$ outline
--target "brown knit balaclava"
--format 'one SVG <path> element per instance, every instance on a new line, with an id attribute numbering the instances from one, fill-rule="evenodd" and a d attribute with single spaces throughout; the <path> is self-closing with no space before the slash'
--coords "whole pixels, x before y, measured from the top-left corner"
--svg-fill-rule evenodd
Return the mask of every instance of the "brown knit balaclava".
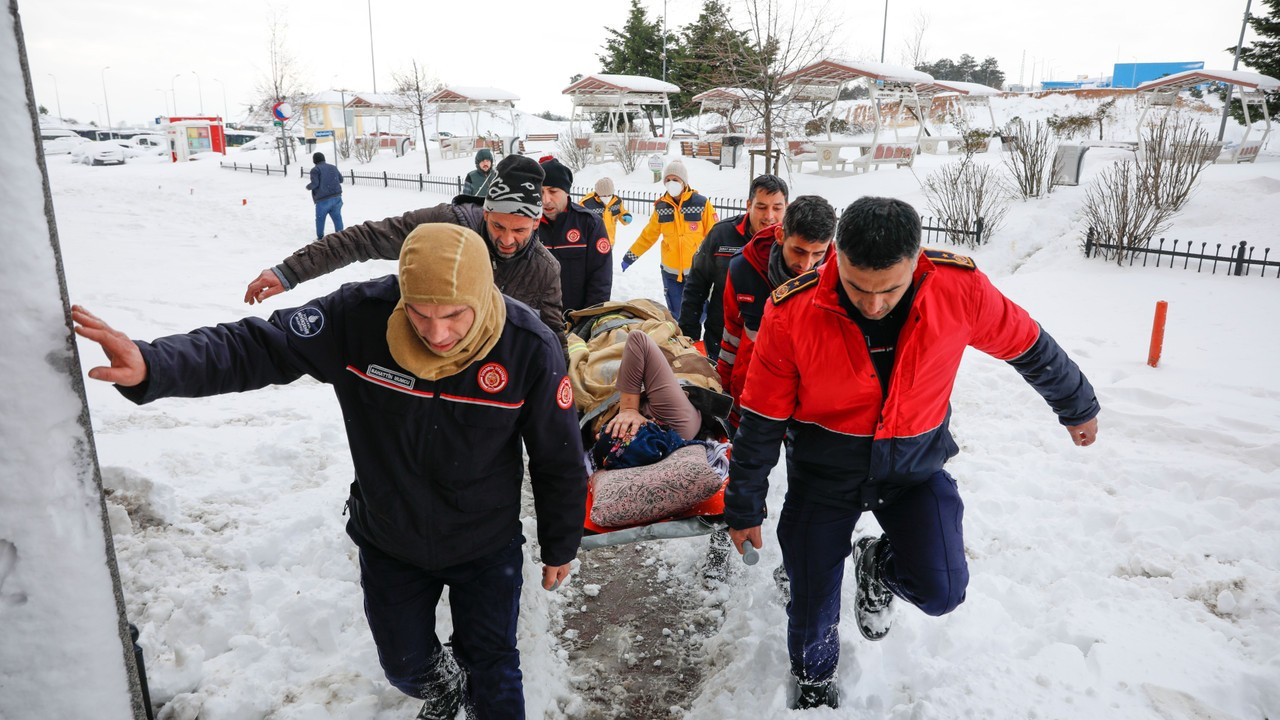
<path id="1" fill-rule="evenodd" d="M 457 225 L 432 223 L 420 225 L 408 235 L 401 250 L 399 265 L 399 280 L 401 299 L 388 320 L 386 337 L 391 354 L 399 365 L 421 378 L 435 380 L 456 374 L 487 354 L 499 340 L 505 323 L 506 311 L 502 296 L 494 283 L 488 250 L 483 240 L 471 230 Z M 470 331 L 450 350 L 442 354 L 432 350 L 416 331 L 407 314 L 405 303 L 449 305 L 466 305 L 474 309 L 475 319 Z"/>

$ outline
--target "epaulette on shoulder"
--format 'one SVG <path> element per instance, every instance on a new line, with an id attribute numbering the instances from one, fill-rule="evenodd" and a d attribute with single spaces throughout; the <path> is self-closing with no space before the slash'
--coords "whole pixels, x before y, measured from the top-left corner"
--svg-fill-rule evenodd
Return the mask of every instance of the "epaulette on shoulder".
<path id="1" fill-rule="evenodd" d="M 816 286 L 820 275 L 816 268 L 799 275 L 778 286 L 771 295 L 772 302 L 776 305 L 810 287 Z"/>
<path id="2" fill-rule="evenodd" d="M 949 251 L 932 249 L 925 248 L 924 251 L 925 256 L 936 265 L 946 265 L 971 270 L 976 270 L 976 265 L 970 257 L 956 254 Z"/>

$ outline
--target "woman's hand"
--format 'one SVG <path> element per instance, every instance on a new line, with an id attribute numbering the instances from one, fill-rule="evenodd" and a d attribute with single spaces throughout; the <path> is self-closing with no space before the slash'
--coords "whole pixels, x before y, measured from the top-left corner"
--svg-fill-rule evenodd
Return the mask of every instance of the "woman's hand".
<path id="1" fill-rule="evenodd" d="M 628 439 L 634 436 L 642 426 L 650 421 L 635 409 L 623 409 L 603 427 L 604 432 L 615 438 Z"/>

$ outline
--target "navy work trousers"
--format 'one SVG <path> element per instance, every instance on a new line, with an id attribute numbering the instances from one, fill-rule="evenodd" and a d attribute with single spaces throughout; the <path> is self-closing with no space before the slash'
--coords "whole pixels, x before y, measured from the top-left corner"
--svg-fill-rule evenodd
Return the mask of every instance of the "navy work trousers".
<path id="1" fill-rule="evenodd" d="M 839 657 L 839 620 L 845 561 L 851 553 L 853 529 L 861 513 L 856 510 L 837 508 L 788 492 L 778 523 L 778 537 L 786 570 L 791 581 L 787 639 L 792 673 L 804 682 L 825 682 L 834 676 Z M 885 583 L 898 596 L 934 617 L 951 612 L 964 600 L 969 575 L 964 553 L 962 528 L 963 506 L 954 479 L 941 469 L 923 483 L 909 489 L 888 506 L 873 512 L 887 540 L 877 552 Z"/>
<path id="2" fill-rule="evenodd" d="M 522 679 L 516 642 L 516 628 L 522 581 L 523 537 L 517 536 L 506 547 L 492 554 L 448 568 L 431 571 L 398 560 L 365 543 L 360 544 L 361 579 L 365 598 L 365 611 L 384 672 L 391 684 L 406 694 L 424 699 L 423 688 L 431 683 L 443 649 L 435 631 L 435 609 L 445 586 L 449 586 L 453 633 L 453 651 L 459 665 L 468 672 L 467 693 L 480 719 L 525 718 Z"/>

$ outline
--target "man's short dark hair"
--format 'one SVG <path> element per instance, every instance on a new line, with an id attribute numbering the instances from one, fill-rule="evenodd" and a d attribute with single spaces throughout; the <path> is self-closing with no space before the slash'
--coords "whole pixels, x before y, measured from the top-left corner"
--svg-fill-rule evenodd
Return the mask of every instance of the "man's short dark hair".
<path id="1" fill-rule="evenodd" d="M 748 200 L 749 203 L 755 200 L 757 192 L 763 190 L 766 195 L 772 194 L 780 192 L 786 200 L 789 196 L 789 192 L 787 184 L 780 178 L 774 175 L 768 174 L 762 174 L 753 179 L 749 187 Z"/>
<path id="2" fill-rule="evenodd" d="M 914 258 L 919 252 L 921 235 L 921 219 L 912 206 L 898 199 L 877 197 L 863 197 L 848 206 L 840 218 L 836 241 L 837 248 L 855 267 L 877 270 L 886 269 L 906 259 Z"/>
<path id="3" fill-rule="evenodd" d="M 319 164 L 325 162 L 325 155 L 321 152 L 317 152 L 313 154 L 313 164 Z"/>
<path id="4" fill-rule="evenodd" d="M 815 195 L 802 195 L 789 204 L 785 212 L 782 223 L 785 236 L 799 236 L 810 242 L 825 242 L 831 240 L 836 231 L 836 215 L 834 209 L 826 199 Z"/>

